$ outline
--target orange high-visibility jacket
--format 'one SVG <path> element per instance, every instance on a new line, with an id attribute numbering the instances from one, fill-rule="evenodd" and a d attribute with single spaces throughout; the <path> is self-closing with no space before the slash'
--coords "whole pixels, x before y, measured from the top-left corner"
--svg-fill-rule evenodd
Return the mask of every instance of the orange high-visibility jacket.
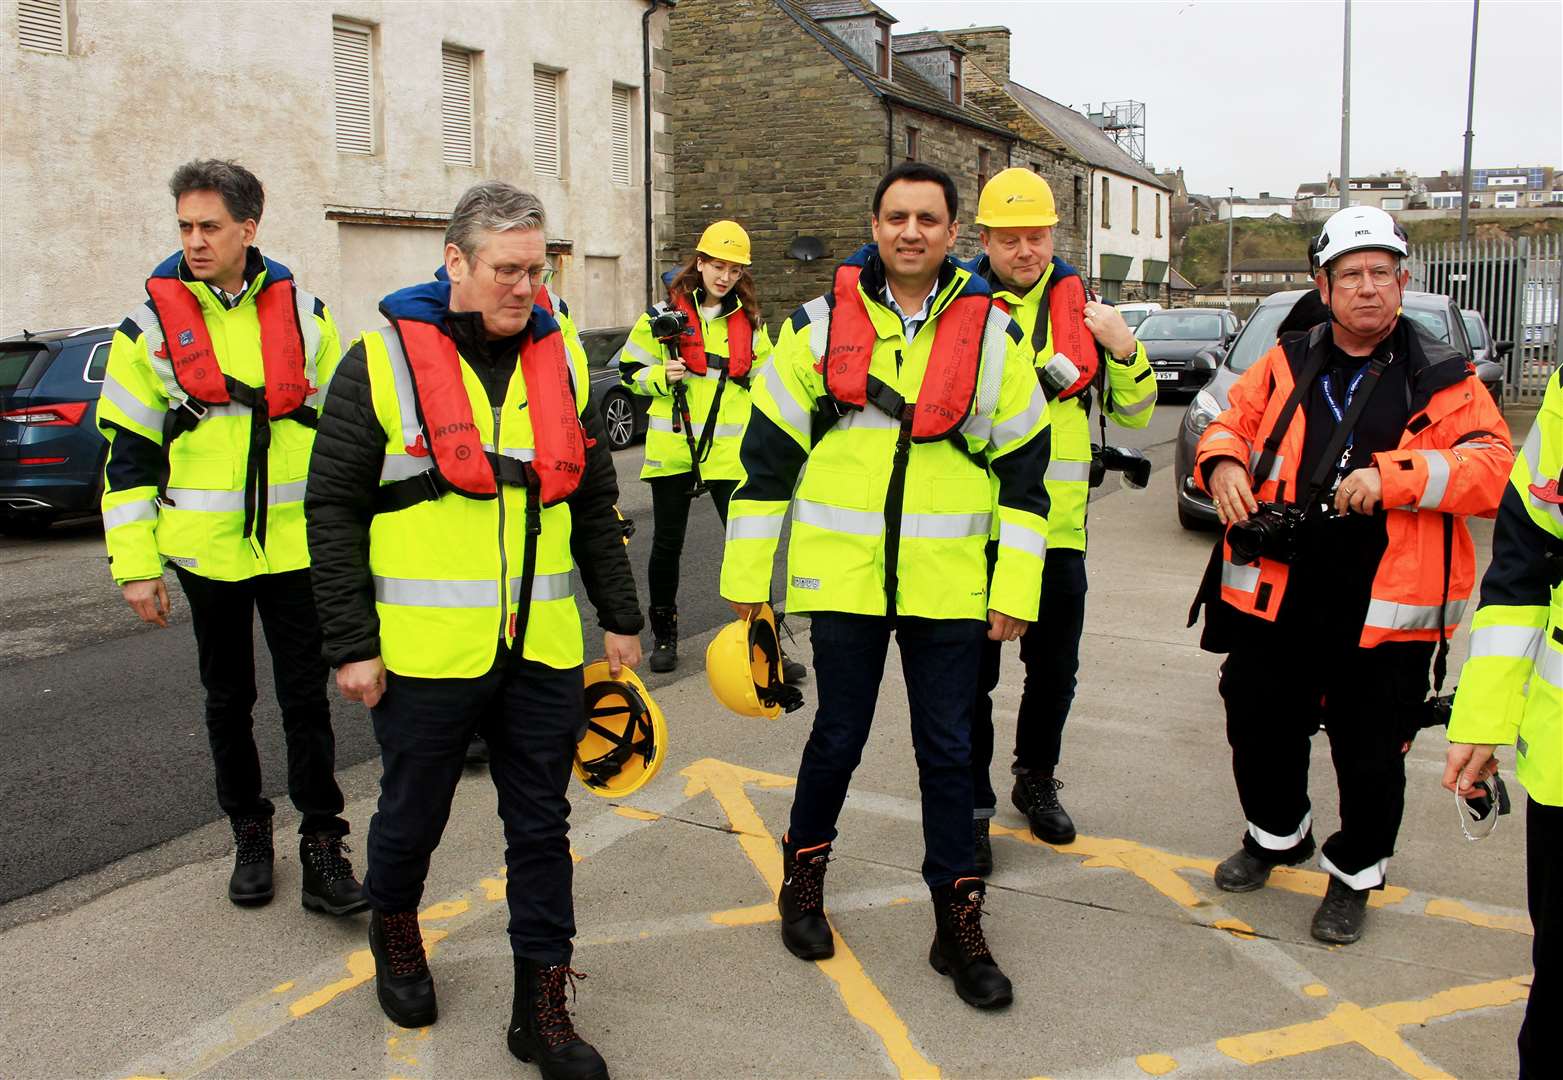
<path id="1" fill-rule="evenodd" d="M 1474 546 L 1462 518 L 1467 515 L 1495 516 L 1515 457 L 1506 423 L 1466 357 L 1412 326 L 1406 335 L 1408 372 L 1411 416 L 1395 450 L 1376 453 L 1373 460 L 1382 480 L 1388 544 L 1372 583 L 1370 604 L 1359 642 L 1365 648 L 1389 641 L 1437 641 L 1440 635 L 1439 614 L 1444 597 L 1445 531 L 1453 544 L 1444 632 L 1454 634 L 1475 580 Z M 1197 447 L 1194 475 L 1202 489 L 1211 459 L 1228 456 L 1246 464 L 1251 476 L 1310 350 L 1328 348 L 1328 323 L 1274 346 L 1231 387 L 1228 408 L 1209 424 Z M 1249 565 L 1233 562 L 1230 545 L 1223 540 L 1221 598 L 1236 609 L 1274 622 L 1287 584 L 1289 565 L 1265 557 Z M 1305 408 L 1299 406 L 1282 437 L 1270 474 L 1258 479 L 1255 497 L 1261 501 L 1295 501 L 1310 478 L 1298 475 L 1305 436 Z"/>

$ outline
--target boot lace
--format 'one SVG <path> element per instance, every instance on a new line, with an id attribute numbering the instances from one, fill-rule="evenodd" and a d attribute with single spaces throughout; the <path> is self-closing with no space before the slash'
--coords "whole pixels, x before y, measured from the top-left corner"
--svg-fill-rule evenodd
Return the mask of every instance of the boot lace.
<path id="1" fill-rule="evenodd" d="M 247 865 L 272 862 L 273 856 L 273 846 L 269 819 L 261 818 L 243 818 L 235 821 L 233 827 L 236 845 L 236 864 Z"/>
<path id="2" fill-rule="evenodd" d="M 974 899 L 953 900 L 950 906 L 951 920 L 960 949 L 970 959 L 987 958 L 992 956 L 981 927 L 981 920 L 984 914 L 982 895 L 974 892 Z"/>
<path id="3" fill-rule="evenodd" d="M 404 978 L 428 975 L 428 969 L 416 912 L 393 913 L 382 916 L 383 935 L 388 955 L 388 966 L 393 977 Z"/>
<path id="4" fill-rule="evenodd" d="M 1026 802 L 1032 809 L 1046 812 L 1060 809 L 1060 802 L 1056 792 L 1064 786 L 1062 782 L 1051 776 L 1040 776 L 1021 774 L 1019 778 L 1024 789 Z"/>
<path id="5" fill-rule="evenodd" d="M 823 911 L 823 881 L 829 860 L 828 854 L 821 854 L 798 860 L 795 864 L 793 883 L 798 906 L 802 911 L 814 913 Z"/>
<path id="6" fill-rule="evenodd" d="M 537 970 L 539 995 L 536 1004 L 537 1030 L 542 1041 L 551 1049 L 578 1039 L 566 1004 L 565 985 L 569 984 L 571 1002 L 575 997 L 577 980 L 585 980 L 588 976 L 566 965 L 554 965 Z"/>
<path id="7" fill-rule="evenodd" d="M 328 884 L 353 877 L 351 863 L 345 856 L 351 849 L 342 837 L 334 835 L 322 835 L 308 840 L 306 852 L 312 868 L 324 883 Z"/>

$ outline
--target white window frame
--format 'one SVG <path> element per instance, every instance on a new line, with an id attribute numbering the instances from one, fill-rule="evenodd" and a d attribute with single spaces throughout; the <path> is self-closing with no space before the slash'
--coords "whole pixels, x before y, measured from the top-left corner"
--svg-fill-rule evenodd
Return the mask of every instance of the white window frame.
<path id="1" fill-rule="evenodd" d="M 332 25 L 332 77 L 335 150 L 340 153 L 373 156 L 378 148 L 375 39 L 374 29 L 371 25 L 335 18 Z M 347 62 L 356 60 L 361 52 L 363 62 L 362 79 L 355 77 L 351 85 L 339 81 Z M 349 110 L 344 111 L 344 91 L 348 96 Z"/>
<path id="2" fill-rule="evenodd" d="M 564 179 L 564 161 L 563 71 L 537 64 L 533 70 L 533 96 L 531 117 L 533 126 L 533 170 L 538 177 L 560 180 Z"/>
<path id="3" fill-rule="evenodd" d="M 70 55 L 70 12 L 67 0 L 19 0 L 17 8 L 17 24 L 18 44 L 24 49 L 58 55 Z"/>
<path id="4" fill-rule="evenodd" d="M 1381 209 L 1388 210 L 1402 210 L 1406 207 L 1404 198 L 1386 198 L 1382 200 Z"/>

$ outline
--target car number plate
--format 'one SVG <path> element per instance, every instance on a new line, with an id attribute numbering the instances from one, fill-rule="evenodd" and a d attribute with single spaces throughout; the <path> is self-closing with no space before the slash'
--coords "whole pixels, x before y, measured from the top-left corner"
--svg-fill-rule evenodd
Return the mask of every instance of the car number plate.
<path id="1" fill-rule="evenodd" d="M 1159 381 L 1176 381 L 1180 374 L 1176 371 L 1155 371 L 1155 378 Z"/>

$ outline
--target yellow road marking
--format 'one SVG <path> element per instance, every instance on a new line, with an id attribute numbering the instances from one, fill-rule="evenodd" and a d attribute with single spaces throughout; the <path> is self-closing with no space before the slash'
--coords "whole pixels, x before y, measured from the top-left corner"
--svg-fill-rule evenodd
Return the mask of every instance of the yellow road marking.
<path id="1" fill-rule="evenodd" d="M 687 799 L 708 791 L 716 800 L 739 839 L 740 846 L 774 897 L 782 884 L 780 848 L 744 790 L 747 783 L 770 789 L 794 786 L 794 778 L 760 772 L 707 757 L 680 771 L 689 780 L 684 793 Z M 816 965 L 836 983 L 837 990 L 850 1015 L 868 1028 L 879 1038 L 901 1077 L 940 1077 L 940 1070 L 917 1050 L 906 1026 L 834 927 L 835 956 Z"/>
<path id="2" fill-rule="evenodd" d="M 1533 928 L 1528 917 L 1520 915 L 1495 915 L 1479 912 L 1456 900 L 1443 898 L 1436 898 L 1428 900 L 1424 913 L 1430 916 L 1466 922 L 1471 925 L 1491 929 L 1505 930 L 1533 936 Z"/>
<path id="3" fill-rule="evenodd" d="M 1313 983 L 1302 988 L 1304 994 L 1311 997 L 1322 997 L 1327 996 L 1329 992 L 1327 987 L 1322 984 L 1317 983 Z"/>
<path id="4" fill-rule="evenodd" d="M 1232 918 L 1219 920 L 1212 924 L 1214 928 L 1225 930 L 1241 940 L 1255 940 L 1257 936 L 1253 927 L 1239 919 Z"/>
<path id="5" fill-rule="evenodd" d="M 662 815 L 654 812 L 642 810 L 627 806 L 615 806 L 614 811 L 617 815 L 634 820 L 647 821 L 659 821 Z"/>
<path id="6" fill-rule="evenodd" d="M 1177 1068 L 1177 1061 L 1166 1054 L 1142 1054 L 1136 1059 L 1136 1063 L 1142 1071 L 1152 1076 L 1162 1076 Z"/>
<path id="7" fill-rule="evenodd" d="M 289 1012 L 294 1019 L 300 1018 L 328 1004 L 339 996 L 374 978 L 375 964 L 370 950 L 366 948 L 352 953 L 346 959 L 347 976 L 302 996 L 289 1005 Z M 426 952 L 432 956 L 435 944 L 447 936 L 447 931 L 436 929 L 425 929 L 423 935 Z"/>
<path id="8" fill-rule="evenodd" d="M 273 993 L 282 993 L 294 987 L 295 983 L 293 980 L 288 980 L 280 984 L 273 988 Z"/>

